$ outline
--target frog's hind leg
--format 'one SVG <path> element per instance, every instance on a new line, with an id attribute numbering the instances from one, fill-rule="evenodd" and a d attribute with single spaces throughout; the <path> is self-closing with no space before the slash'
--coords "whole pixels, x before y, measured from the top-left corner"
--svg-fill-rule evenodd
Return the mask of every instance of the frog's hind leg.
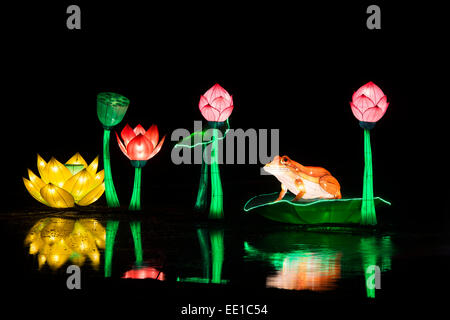
<path id="1" fill-rule="evenodd" d="M 281 192 L 280 192 L 278 197 L 275 201 L 275 202 L 278 201 L 279 201 L 284 198 L 285 195 L 287 191 L 288 190 L 286 185 L 282 184 L 281 183 L 281 188 L 282 188 Z"/>
<path id="2" fill-rule="evenodd" d="M 334 196 L 335 199 L 340 199 L 342 198 L 340 190 L 340 185 L 336 178 L 330 175 L 325 175 L 320 178 L 319 181 L 320 186 L 328 193 Z"/>
<path id="3" fill-rule="evenodd" d="M 298 193 L 292 201 L 297 201 L 303 197 L 306 192 L 306 189 L 302 180 L 301 179 L 297 179 L 296 178 L 295 183 L 299 191 Z"/>

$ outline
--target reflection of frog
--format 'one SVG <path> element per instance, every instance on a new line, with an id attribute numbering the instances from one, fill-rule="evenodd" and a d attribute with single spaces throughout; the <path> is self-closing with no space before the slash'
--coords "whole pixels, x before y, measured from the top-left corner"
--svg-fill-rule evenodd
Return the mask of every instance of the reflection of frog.
<path id="1" fill-rule="evenodd" d="M 269 163 L 265 165 L 264 170 L 269 173 L 273 174 L 281 183 L 281 187 L 282 189 L 276 201 L 282 200 L 288 190 L 297 196 L 292 200 L 294 201 L 301 199 L 313 199 L 317 198 L 336 199 L 341 199 L 340 186 L 337 180 L 326 170 L 320 167 L 314 167 L 304 166 L 290 159 L 286 156 L 280 157 L 275 155 L 275 158 Z"/>

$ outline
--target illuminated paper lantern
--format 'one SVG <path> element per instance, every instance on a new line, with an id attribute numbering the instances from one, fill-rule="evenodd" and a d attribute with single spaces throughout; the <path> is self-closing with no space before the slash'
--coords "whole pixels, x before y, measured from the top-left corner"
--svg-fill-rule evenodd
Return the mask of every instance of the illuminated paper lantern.
<path id="1" fill-rule="evenodd" d="M 38 221 L 30 230 L 25 239 L 25 245 L 29 246 L 29 253 L 38 256 L 39 269 L 48 264 L 51 269 L 56 270 L 69 261 L 74 264 L 82 266 L 88 257 L 94 267 L 97 267 L 100 263 L 100 253 L 98 249 L 104 249 L 105 245 L 106 235 L 105 230 L 101 224 L 95 219 L 81 219 L 77 220 L 58 218 L 46 218 Z"/>
<path id="2" fill-rule="evenodd" d="M 159 141 L 159 132 L 157 126 L 153 125 L 146 131 L 140 124 L 133 129 L 127 124 L 121 132 L 122 141 L 116 132 L 116 135 L 119 146 L 122 151 L 131 161 L 132 166 L 135 167 L 135 174 L 132 198 L 129 207 L 130 210 L 141 210 L 141 203 L 140 199 L 141 187 L 141 175 L 142 169 L 149 159 L 153 158 L 160 150 L 165 140 L 165 136 Z"/>
<path id="3" fill-rule="evenodd" d="M 105 194 L 108 207 L 119 207 L 120 205 L 114 185 L 111 172 L 110 153 L 109 147 L 110 141 L 110 130 L 115 126 L 121 122 L 129 106 L 129 99 L 117 93 L 105 92 L 103 93 L 99 93 L 97 97 L 97 115 L 104 128 L 103 149 L 103 153 L 105 176 Z"/>
<path id="4" fill-rule="evenodd" d="M 212 139 L 211 154 L 211 199 L 209 215 L 210 219 L 223 219 L 223 194 L 218 159 L 219 161 L 219 129 L 231 114 L 234 108 L 232 96 L 223 88 L 218 84 L 216 84 L 203 94 L 200 98 L 199 105 L 200 112 L 208 122 L 213 131 Z M 206 194 L 208 177 L 207 174 L 207 168 L 202 156 L 202 164 L 200 184 L 195 208 L 200 209 L 206 205 Z"/>
<path id="5" fill-rule="evenodd" d="M 365 163 L 363 187 L 363 199 L 361 209 L 361 222 L 365 225 L 375 225 L 377 224 L 373 192 L 373 180 L 372 157 L 370 138 L 370 130 L 373 129 L 377 121 L 381 119 L 385 113 L 389 105 L 387 98 L 379 87 L 372 82 L 369 82 L 357 90 L 353 95 L 350 103 L 351 109 L 354 115 L 359 121 L 360 126 L 364 131 L 364 155 Z"/>
<path id="6" fill-rule="evenodd" d="M 222 87 L 218 84 L 216 84 L 203 94 L 200 98 L 199 105 L 200 112 L 207 121 L 218 122 L 223 122 L 227 120 L 231 114 L 234 108 L 232 96 Z"/>
<path id="7" fill-rule="evenodd" d="M 276 201 L 282 200 L 288 190 L 295 195 L 294 201 L 302 199 L 342 199 L 339 182 L 325 169 L 320 167 L 304 166 L 299 163 L 292 160 L 287 156 L 275 156 L 273 160 L 264 166 L 264 170 L 269 173 L 274 175 L 281 183 L 281 187 L 282 189 Z"/>
<path id="8" fill-rule="evenodd" d="M 105 190 L 104 179 L 104 169 L 97 173 L 98 165 L 98 155 L 89 166 L 78 152 L 64 164 L 52 157 L 48 163 L 39 155 L 37 157 L 37 164 L 40 177 L 36 175 L 28 168 L 29 179 L 22 178 L 26 188 L 33 197 L 40 202 L 48 206 L 56 208 L 67 208 L 72 207 L 76 204 L 82 206 L 86 206 L 91 204 L 99 199 Z"/>

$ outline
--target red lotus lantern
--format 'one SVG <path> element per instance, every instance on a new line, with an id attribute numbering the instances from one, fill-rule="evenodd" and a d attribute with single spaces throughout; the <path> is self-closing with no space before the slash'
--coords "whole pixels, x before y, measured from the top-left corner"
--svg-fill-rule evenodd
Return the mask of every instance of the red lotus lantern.
<path id="1" fill-rule="evenodd" d="M 135 178 L 133 190 L 133 194 L 130 205 L 130 210 L 141 210 L 140 200 L 141 170 L 144 167 L 148 160 L 155 156 L 160 150 L 165 140 L 165 136 L 158 142 L 159 138 L 159 134 L 157 126 L 153 125 L 146 131 L 140 124 L 133 129 L 127 124 L 121 132 L 123 143 L 116 132 L 116 135 L 119 146 L 123 153 L 131 160 L 131 164 L 135 167 Z"/>
<path id="2" fill-rule="evenodd" d="M 208 90 L 205 94 L 201 96 L 199 103 L 199 108 L 204 118 L 208 121 L 218 122 L 222 122 L 226 121 L 231 114 L 234 108 L 232 96 L 223 88 L 218 84 L 216 84 Z"/>

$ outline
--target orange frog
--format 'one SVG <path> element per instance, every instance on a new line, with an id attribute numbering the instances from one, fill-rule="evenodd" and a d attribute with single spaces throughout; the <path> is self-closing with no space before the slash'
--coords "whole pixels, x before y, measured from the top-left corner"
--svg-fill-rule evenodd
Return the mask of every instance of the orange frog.
<path id="1" fill-rule="evenodd" d="M 292 160 L 288 156 L 276 157 L 269 163 L 264 166 L 265 171 L 275 176 L 281 183 L 281 187 L 282 189 L 276 201 L 282 200 L 288 190 L 297 196 L 292 201 L 296 201 L 300 199 L 315 199 L 319 198 L 324 199 L 341 199 L 340 185 L 336 179 L 326 169 L 319 167 L 304 166 Z"/>

